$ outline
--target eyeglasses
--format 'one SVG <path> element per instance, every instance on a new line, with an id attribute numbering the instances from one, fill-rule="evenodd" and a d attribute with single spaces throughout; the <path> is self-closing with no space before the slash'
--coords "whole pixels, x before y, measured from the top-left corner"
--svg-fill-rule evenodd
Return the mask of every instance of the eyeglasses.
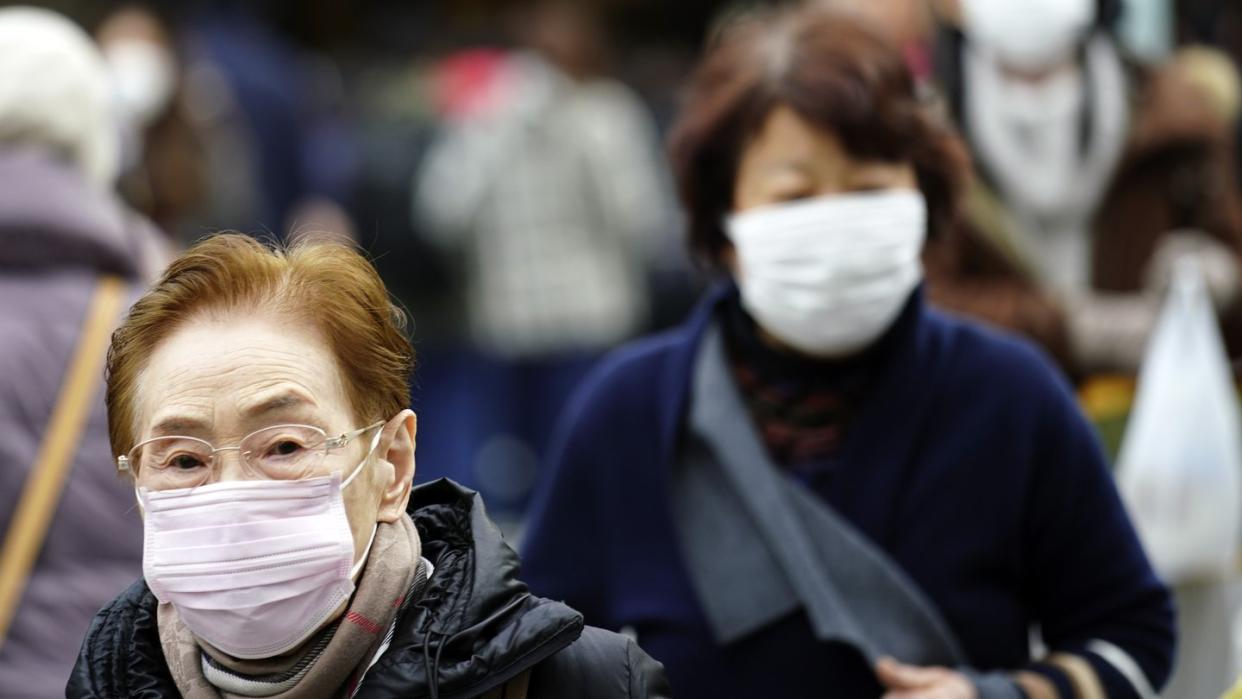
<path id="1" fill-rule="evenodd" d="M 326 432 L 318 427 L 295 424 L 270 426 L 246 435 L 237 445 L 217 448 L 205 440 L 183 436 L 162 436 L 139 442 L 127 454 L 116 457 L 118 471 L 132 473 L 140 485 L 157 491 L 193 487 L 207 483 L 216 464 L 216 454 L 226 451 L 238 451 L 245 468 L 257 479 L 295 480 L 312 476 L 323 462 L 329 451 L 343 447 L 357 437 L 384 424 L 377 423 L 329 438 Z"/>

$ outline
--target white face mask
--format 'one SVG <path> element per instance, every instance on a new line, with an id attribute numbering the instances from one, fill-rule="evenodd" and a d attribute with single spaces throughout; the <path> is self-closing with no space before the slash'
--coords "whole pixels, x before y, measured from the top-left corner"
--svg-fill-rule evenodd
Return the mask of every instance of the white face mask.
<path id="1" fill-rule="evenodd" d="M 135 128 L 145 128 L 164 112 L 171 100 L 176 87 L 177 75 L 176 59 L 168 49 L 148 41 L 126 40 L 107 45 L 103 51 L 113 82 L 113 87 L 119 108 L 125 121 Z"/>
<path id="2" fill-rule="evenodd" d="M 1076 45 L 1087 37 L 1094 20 L 1097 6 L 1095 0 L 962 0 L 963 27 L 969 41 L 990 48 L 1009 65 L 1015 68 L 1034 71 L 1048 68 L 1070 57 Z"/>
<path id="3" fill-rule="evenodd" d="M 926 202 L 919 191 L 894 188 L 883 192 L 834 195 L 758 208 L 729 216 L 725 228 L 736 252 L 742 304 L 763 329 L 790 346 L 806 354 L 825 357 L 844 357 L 866 348 L 889 328 L 922 278 L 921 253 L 927 222 Z"/>
<path id="4" fill-rule="evenodd" d="M 340 474 L 296 481 L 257 480 L 227 481 L 192 488 L 164 491 L 138 490 L 139 498 L 145 512 L 143 569 L 146 582 L 161 603 L 172 603 L 182 621 L 198 637 L 227 654 L 246 659 L 273 657 L 296 647 L 313 634 L 354 591 L 354 580 L 367 558 L 376 530 L 356 565 L 352 533 L 341 494 L 366 463 L 380 438 L 377 432 L 366 457 L 342 483 Z"/>

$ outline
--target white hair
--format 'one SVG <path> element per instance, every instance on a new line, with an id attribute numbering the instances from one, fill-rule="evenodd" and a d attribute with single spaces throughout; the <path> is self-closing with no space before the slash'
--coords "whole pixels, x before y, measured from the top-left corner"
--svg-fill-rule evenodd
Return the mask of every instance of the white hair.
<path id="1" fill-rule="evenodd" d="M 0 147 L 31 147 L 52 151 L 72 164 L 90 181 L 103 188 L 111 188 L 117 176 L 119 164 L 119 134 L 115 119 L 110 78 L 104 59 L 90 36 L 68 18 L 49 10 L 31 7 L 0 8 Z"/>

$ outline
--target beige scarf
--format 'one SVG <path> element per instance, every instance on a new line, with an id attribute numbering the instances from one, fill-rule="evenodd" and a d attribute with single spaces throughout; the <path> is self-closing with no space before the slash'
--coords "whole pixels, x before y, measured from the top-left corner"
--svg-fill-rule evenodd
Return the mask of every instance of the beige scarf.
<path id="1" fill-rule="evenodd" d="M 336 622 L 318 633 L 297 649 L 271 659 L 249 660 L 233 658 L 197 638 L 182 622 L 171 604 L 159 604 L 158 627 L 166 663 L 179 690 L 186 699 L 239 699 L 250 696 L 262 696 L 266 699 L 302 699 L 335 696 L 348 689 L 376 654 L 414 582 L 421 561 L 421 543 L 416 529 L 409 517 L 401 517 L 397 523 L 380 523 L 377 529 L 373 546 L 348 608 Z M 204 671 L 204 663 L 217 668 L 209 674 L 229 677 L 229 682 L 216 681 L 230 687 L 247 686 L 244 695 L 213 684 Z M 269 678 L 287 676 L 284 682 L 274 683 Z"/>

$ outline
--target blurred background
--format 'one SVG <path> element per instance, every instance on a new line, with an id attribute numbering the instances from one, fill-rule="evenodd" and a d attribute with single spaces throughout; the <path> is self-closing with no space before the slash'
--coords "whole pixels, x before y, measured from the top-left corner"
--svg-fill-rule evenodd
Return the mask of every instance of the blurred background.
<path id="1" fill-rule="evenodd" d="M 114 189 L 145 233 L 141 271 L 149 279 L 176 250 L 213 231 L 235 229 L 264 238 L 339 237 L 364 247 L 411 318 L 418 363 L 411 396 L 419 418 L 418 481 L 447 476 L 480 490 L 503 528 L 516 537 L 557 416 L 580 377 L 603 354 L 627 339 L 680 322 L 709 279 L 688 255 L 662 144 L 683 83 L 714 25 L 750 4 L 709 0 L 300 0 L 32 3 L 72 17 L 99 44 L 108 68 L 107 88 L 120 138 Z M 1115 456 L 1136 394 L 1136 377 L 1176 259 L 1194 255 L 1202 264 L 1232 363 L 1242 355 L 1242 316 L 1239 311 L 1242 193 L 1235 170 L 1242 161 L 1239 68 L 1242 63 L 1242 3 L 1237 0 L 1101 0 L 1096 27 L 1123 61 L 1122 73 L 1111 73 L 1089 41 L 1057 48 L 1034 27 L 964 27 L 957 0 L 821 0 L 875 16 L 904 53 L 926 96 L 961 126 L 981 176 L 968 208 L 969 242 L 945 250 L 929 246 L 929 285 L 943 306 L 1028 335 L 1059 360 Z M 1082 62 L 1089 108 L 1072 141 L 1043 122 L 1030 124 L 1030 142 L 1049 153 L 1069 142 L 1075 158 L 1025 159 L 995 137 L 994 120 L 1016 116 L 1014 106 L 1046 104 L 1036 86 L 1054 67 Z M 968 47 L 989 42 L 1007 59 L 999 72 L 974 59 Z M 1118 103 L 1129 104 L 1129 119 L 1109 122 Z M 1020 283 L 1009 284 L 1001 270 L 1023 269 Z M 1228 618 L 1218 618 L 1221 639 L 1234 634 Z"/>
<path id="2" fill-rule="evenodd" d="M 594 358 L 627 338 L 678 321 L 701 285 L 683 249 L 660 136 L 675 107 L 677 90 L 720 3 L 608 2 L 240 2 L 42 3 L 73 18 L 98 40 L 111 68 L 123 132 L 119 191 L 129 206 L 155 223 L 175 249 L 222 228 L 285 240 L 321 233 L 351 239 L 368 251 L 392 292 L 410 312 L 419 359 L 412 395 L 420 418 L 419 480 L 448 476 L 482 490 L 501 520 L 515 522 L 529 494 L 547 433 L 566 396 Z"/>
<path id="3" fill-rule="evenodd" d="M 122 141 L 117 187 L 126 204 L 161 230 L 172 250 L 216 230 L 233 229 L 279 240 L 324 234 L 352 239 L 365 248 L 412 317 L 419 362 L 412 395 L 421 420 L 419 479 L 447 475 L 480 489 L 503 522 L 518 523 L 554 419 L 574 384 L 595 358 L 623 340 L 679 321 L 706 281 L 687 254 L 662 149 L 663 134 L 677 108 L 678 90 L 714 23 L 755 3 L 639 0 L 480 0 L 240 2 L 35 2 L 72 17 L 100 43 L 109 66 Z M 1235 66 L 1242 56 L 1242 6 L 1228 0 L 1121 0 L 1109 6 L 1107 24 L 1128 61 L 1147 66 L 1178 66 L 1236 132 L 1240 94 Z M 961 9 L 955 0 L 825 0 L 873 15 L 900 43 L 916 76 L 954 112 L 965 113 L 953 102 L 966 73 L 960 65 Z M 1151 322 L 1130 322 L 1128 341 L 1096 340 L 1127 355 L 1080 363 L 1058 333 L 1011 315 L 998 321 L 1042 341 L 1085 388 L 1084 395 L 1115 449 L 1133 391 L 1132 376 Z M 1241 158 L 1236 137 L 1211 133 L 1204 141 L 1218 158 Z M 1077 323 L 1091 325 L 1120 315 L 1112 308 Z M 998 320 L 991 309 L 966 308 L 987 320 Z M 1220 294 L 1230 296 L 1236 280 L 1225 279 Z M 1040 280 L 1059 295 L 1061 279 Z"/>

